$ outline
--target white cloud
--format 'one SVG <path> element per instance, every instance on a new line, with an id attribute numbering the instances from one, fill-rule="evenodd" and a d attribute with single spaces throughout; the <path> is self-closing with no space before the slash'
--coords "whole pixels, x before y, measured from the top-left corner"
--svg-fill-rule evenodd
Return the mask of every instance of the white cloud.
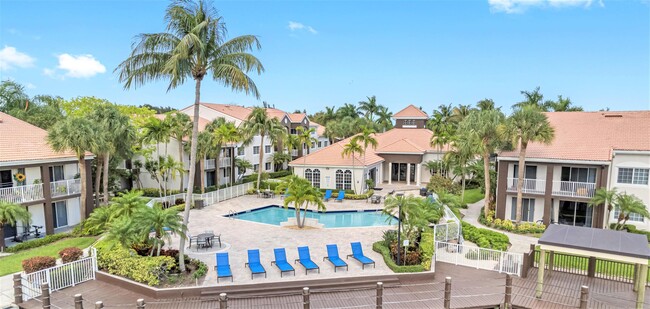
<path id="1" fill-rule="evenodd" d="M 300 31 L 302 30 L 307 31 L 313 34 L 317 34 L 318 32 L 313 27 L 306 25 L 303 24 L 299 22 L 289 21 L 288 27 L 292 32 L 295 31 Z"/>
<path id="2" fill-rule="evenodd" d="M 34 66 L 35 59 L 27 54 L 20 52 L 14 47 L 6 46 L 0 50 L 0 71 L 8 70 L 16 67 L 25 68 Z"/>
<path id="3" fill-rule="evenodd" d="M 605 6 L 602 0 L 593 1 L 595 0 L 487 0 L 491 11 L 495 12 L 516 13 L 521 13 L 532 7 L 553 7 L 557 8 L 570 7 L 589 7 L 596 2 L 601 7 Z"/>
<path id="4" fill-rule="evenodd" d="M 57 68 L 66 71 L 65 76 L 76 78 L 86 78 L 94 76 L 94 75 L 107 72 L 105 66 L 102 64 L 91 55 L 81 55 L 75 56 L 68 54 L 62 54 L 58 56 L 59 62 Z M 49 69 L 45 69 L 43 74 L 50 75 L 54 74 L 53 70 Z"/>

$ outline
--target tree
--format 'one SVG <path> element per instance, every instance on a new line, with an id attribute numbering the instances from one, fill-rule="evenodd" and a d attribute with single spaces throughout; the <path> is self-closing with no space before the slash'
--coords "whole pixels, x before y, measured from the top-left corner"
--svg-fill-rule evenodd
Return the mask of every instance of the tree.
<path id="1" fill-rule="evenodd" d="M 394 126 L 393 125 L 392 119 L 393 113 L 389 111 L 387 107 L 380 105 L 379 106 L 377 113 L 378 119 L 377 117 L 376 123 L 381 128 L 379 129 L 383 131 L 381 132 L 386 132 L 386 130 L 390 129 Z"/>
<path id="2" fill-rule="evenodd" d="M 351 140 L 345 145 L 344 145 L 342 153 L 342 157 L 351 157 L 353 166 L 352 179 L 352 187 L 355 193 L 356 194 L 357 194 L 355 178 L 354 176 L 356 172 L 355 167 L 355 163 L 356 159 L 355 157 L 358 153 L 360 156 L 363 152 L 364 154 L 364 150 L 355 140 Z"/>
<path id="3" fill-rule="evenodd" d="M 376 102 L 376 98 L 373 94 L 373 96 L 367 97 L 367 101 L 361 101 L 357 104 L 359 104 L 358 110 L 359 114 L 364 115 L 365 118 L 372 122 L 374 118 L 374 116 L 379 110 L 379 106 Z"/>
<path id="4" fill-rule="evenodd" d="M 183 155 L 184 151 L 183 143 L 183 139 L 188 136 L 192 133 L 192 120 L 187 114 L 175 111 L 168 114 L 166 119 L 170 124 L 170 136 L 177 140 L 178 146 L 178 160 L 183 163 L 184 159 Z M 183 179 L 181 176 L 179 188 L 179 191 L 182 192 L 184 187 L 183 184 Z"/>
<path id="5" fill-rule="evenodd" d="M 622 230 L 625 226 L 630 217 L 631 214 L 637 214 L 645 218 L 650 218 L 650 213 L 647 209 L 643 202 L 638 197 L 625 193 L 617 194 L 615 200 L 615 205 L 620 211 L 615 228 L 617 230 Z"/>
<path id="6" fill-rule="evenodd" d="M 156 156 L 158 171 L 162 164 L 160 160 L 167 156 L 167 146 L 170 140 L 171 132 L 171 123 L 167 122 L 155 117 L 149 117 L 144 122 L 142 126 L 142 131 L 141 138 L 143 143 L 156 144 Z M 162 142 L 165 146 L 164 157 L 160 152 L 160 145 Z M 166 191 L 160 183 L 159 184 L 161 191 Z M 149 167 L 154 167 L 150 162 Z M 145 162 L 145 167 L 147 167 L 147 162 Z M 166 192 L 161 193 L 166 196 Z M 155 175 L 151 175 L 153 179 Z"/>
<path id="7" fill-rule="evenodd" d="M 25 92 L 25 87 L 16 82 L 11 80 L 5 80 L 0 83 L 0 112 L 10 113 L 8 112 L 15 109 L 27 110 L 28 108 L 29 96 Z"/>
<path id="8" fill-rule="evenodd" d="M 296 175 L 291 175 L 281 182 L 276 189 L 277 192 L 286 192 L 287 195 L 284 199 L 284 207 L 287 208 L 290 204 L 294 205 L 296 220 L 299 228 L 303 228 L 304 225 L 308 207 L 312 204 L 316 206 L 318 211 L 325 211 L 326 209 L 322 199 L 322 192 L 318 189 L 313 187 L 309 181 Z M 303 210 L 302 220 L 301 218 L 301 209 Z"/>
<path id="9" fill-rule="evenodd" d="M 217 127 L 213 133 L 212 140 L 213 146 L 220 150 L 216 152 L 215 160 L 216 168 L 219 172 L 219 164 L 220 154 L 222 147 L 227 145 L 236 143 L 242 139 L 238 130 L 232 122 L 226 122 Z M 219 174 L 217 171 L 216 175 L 216 183 L 217 189 L 220 185 L 219 180 Z M 230 178 L 232 183 L 232 172 Z"/>
<path id="10" fill-rule="evenodd" d="M 272 157 L 272 161 L 274 165 L 274 171 L 278 171 L 281 169 L 285 162 L 291 160 L 291 156 L 283 151 L 278 151 L 273 153 Z"/>
<path id="11" fill-rule="evenodd" d="M 147 207 L 145 201 L 142 197 L 144 193 L 141 191 L 129 191 L 131 192 L 122 193 L 118 196 L 112 199 L 110 206 L 112 208 L 111 215 L 112 218 L 123 217 L 133 217 L 135 213 Z"/>
<path id="12" fill-rule="evenodd" d="M 238 170 L 238 174 L 241 175 L 245 174 L 248 169 L 252 169 L 253 167 L 251 163 L 248 160 L 240 158 L 235 158 L 235 166 L 236 166 Z"/>
<path id="13" fill-rule="evenodd" d="M 31 214 L 26 208 L 15 203 L 12 203 L 0 200 L 0 249 L 4 249 L 4 227 L 7 225 L 16 226 L 17 222 L 22 221 L 25 225 L 29 226 L 31 219 Z"/>
<path id="14" fill-rule="evenodd" d="M 97 233 L 101 233 L 107 230 L 110 225 L 111 221 L 117 217 L 113 213 L 115 209 L 114 207 L 107 205 L 95 208 L 88 218 L 84 223 L 84 228 L 89 232 L 93 234 Z M 116 198 L 111 201 L 115 203 Z"/>
<path id="15" fill-rule="evenodd" d="M 529 142 L 535 142 L 548 145 L 554 140 L 554 130 L 548 121 L 547 116 L 540 111 L 538 107 L 531 104 L 517 109 L 508 119 L 506 125 L 506 131 L 510 135 L 513 145 L 518 145 L 519 151 L 517 194 L 516 219 L 517 223 L 521 223 L 522 213 L 522 194 L 524 179 L 526 152 Z"/>
<path id="16" fill-rule="evenodd" d="M 286 130 L 276 118 L 272 118 L 268 116 L 265 109 L 260 107 L 255 107 L 249 115 L 242 125 L 242 129 L 245 135 L 249 136 L 260 135 L 259 157 L 259 163 L 260 171 L 258 171 L 258 177 L 256 187 L 259 191 L 261 179 L 261 169 L 263 165 L 264 149 L 264 138 L 268 136 L 271 140 L 277 138 Z"/>
<path id="17" fill-rule="evenodd" d="M 352 104 L 346 103 L 344 105 L 337 110 L 336 115 L 337 113 L 337 118 L 346 118 L 344 117 L 358 118 L 358 115 L 356 106 Z"/>
<path id="18" fill-rule="evenodd" d="M 317 143 L 317 139 L 313 136 L 315 133 L 315 128 L 306 128 L 301 126 L 296 129 L 297 133 L 296 135 L 299 147 L 302 149 L 306 148 L 305 153 L 302 154 L 306 165 L 306 155 L 309 154 L 310 150 L 315 143 Z"/>
<path id="19" fill-rule="evenodd" d="M 172 156 L 169 155 L 164 157 L 160 161 L 159 171 L 161 180 L 164 184 L 165 196 L 167 196 L 168 187 L 167 186 L 170 179 L 175 181 L 177 173 L 182 179 L 183 174 L 185 173 L 185 169 L 183 163 L 175 160 Z"/>
<path id="20" fill-rule="evenodd" d="M 466 105 L 462 105 L 462 104 L 457 106 L 452 109 L 452 114 L 449 119 L 453 122 L 458 123 L 460 122 L 472 112 L 473 108 L 470 107 L 472 106 Z"/>
<path id="21" fill-rule="evenodd" d="M 513 105 L 513 109 L 520 109 L 527 106 L 531 106 L 536 107 L 541 110 L 545 111 L 544 105 L 543 96 L 540 92 L 540 87 L 536 87 L 533 91 L 519 91 L 525 98 L 525 100 L 520 102 Z"/>
<path id="22" fill-rule="evenodd" d="M 78 160 L 81 186 L 80 199 L 82 218 L 85 218 L 89 213 L 86 204 L 87 189 L 86 182 L 87 175 L 85 157 L 86 152 L 97 148 L 98 145 L 103 143 L 103 135 L 98 133 L 99 128 L 96 123 L 88 119 L 75 117 L 69 117 L 53 126 L 48 132 L 47 139 L 48 143 L 54 151 L 59 152 L 70 151 L 74 152 Z"/>
<path id="23" fill-rule="evenodd" d="M 364 175 L 364 182 L 366 175 L 365 171 L 366 163 L 366 155 L 368 146 L 370 146 L 374 149 L 376 149 L 378 145 L 377 141 L 373 135 L 375 135 L 375 131 L 370 128 L 364 127 L 362 132 L 352 138 L 350 142 L 359 143 L 363 146 L 363 153 Z"/>
<path id="24" fill-rule="evenodd" d="M 178 234 L 181 239 L 186 237 L 186 226 L 182 224 L 182 219 L 179 215 L 178 210 L 174 208 L 163 209 L 160 204 L 157 204 L 152 207 L 146 207 L 138 211 L 133 218 L 132 224 L 141 227 L 144 234 L 149 235 L 152 231 L 154 235 L 153 239 L 154 243 L 150 255 L 153 255 L 154 248 L 157 248 L 157 256 L 159 256 L 163 241 L 171 242 L 171 234 Z"/>
<path id="25" fill-rule="evenodd" d="M 569 98 L 564 98 L 560 94 L 557 101 L 548 100 L 544 104 L 544 108 L 546 111 L 563 112 L 583 111 L 583 108 L 579 106 L 574 106 Z"/>
<path id="26" fill-rule="evenodd" d="M 477 109 L 482 110 L 480 111 L 489 110 L 493 110 L 495 109 L 500 110 L 500 108 L 496 108 L 495 106 L 495 102 L 491 99 L 487 99 L 487 98 L 477 102 Z"/>
<path id="27" fill-rule="evenodd" d="M 241 91 L 259 98 L 257 87 L 247 73 L 253 70 L 259 74 L 264 70 L 260 61 L 248 52 L 261 47 L 257 37 L 250 35 L 239 36 L 225 42 L 226 28 L 224 22 L 211 4 L 203 0 L 192 1 L 188 0 L 174 0 L 166 10 L 165 19 L 167 23 L 167 31 L 162 33 L 142 34 L 138 36 L 139 42 L 134 45 L 131 55 L 116 68 L 119 73 L 119 79 L 128 88 L 139 86 L 148 82 L 169 79 L 168 91 L 182 85 L 189 77 L 195 81 L 195 93 L 190 158 L 190 167 L 183 224 L 188 225 L 190 205 L 197 152 L 199 110 L 201 83 L 208 73 L 212 75 L 213 80 L 236 91 Z M 181 238 L 179 246 L 179 254 L 183 257 L 185 239 Z M 185 271 L 185 260 L 180 258 L 179 267 L 181 271 Z"/>
<path id="28" fill-rule="evenodd" d="M 608 190 L 605 188 L 600 188 L 596 190 L 594 195 L 587 204 L 591 207 L 596 207 L 602 205 L 607 208 L 607 212 L 605 218 L 606 224 L 609 224 L 609 217 L 614 207 L 614 203 L 618 195 L 617 188 L 613 187 L 612 189 Z"/>
<path id="29" fill-rule="evenodd" d="M 199 173 L 200 185 L 201 193 L 205 193 L 205 160 L 204 160 L 206 156 L 210 151 L 212 147 L 212 136 L 213 136 L 212 132 L 208 131 L 206 126 L 206 130 L 199 133 L 197 151 L 197 156 L 199 159 Z M 187 149 L 192 146 L 186 144 Z"/>
<path id="30" fill-rule="evenodd" d="M 459 136 L 452 141 L 452 149 L 446 153 L 444 158 L 450 162 L 450 165 L 456 167 L 454 174 L 457 175 L 460 173 L 462 186 L 461 193 L 461 200 L 464 201 L 465 183 L 467 172 L 467 165 L 475 156 L 477 152 L 477 143 L 473 141 L 469 132 L 465 132 L 460 136 Z"/>

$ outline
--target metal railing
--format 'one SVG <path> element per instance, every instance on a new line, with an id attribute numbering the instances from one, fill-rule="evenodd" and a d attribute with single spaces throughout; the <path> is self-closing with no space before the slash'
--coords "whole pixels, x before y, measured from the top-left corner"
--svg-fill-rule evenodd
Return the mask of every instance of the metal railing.
<path id="1" fill-rule="evenodd" d="M 528 193 L 543 194 L 545 193 L 546 179 L 524 179 L 522 190 L 523 193 Z M 507 191 L 510 192 L 517 192 L 518 178 L 514 178 L 510 177 L 512 178 L 508 178 Z"/>
<path id="2" fill-rule="evenodd" d="M 206 159 L 204 165 L 205 163 L 205 169 L 214 169 L 215 167 L 215 159 Z"/>
<path id="3" fill-rule="evenodd" d="M 90 256 L 76 261 L 64 264 L 27 274 L 22 274 L 23 298 L 24 301 L 41 296 L 41 287 L 44 281 L 48 283 L 50 292 L 73 286 L 86 281 L 95 279 L 95 273 L 97 270 L 96 256 Z"/>
<path id="4" fill-rule="evenodd" d="M 254 183 L 251 182 L 224 188 L 201 194 L 192 194 L 192 200 L 194 201 L 199 199 L 204 201 L 204 205 L 209 205 L 221 202 L 222 201 L 247 194 L 248 190 L 254 187 Z M 177 199 L 185 200 L 185 193 L 179 193 L 177 194 L 156 198 L 152 198 L 147 204 L 147 206 L 152 207 L 156 203 L 162 203 L 163 205 L 172 206 Z"/>
<path id="5" fill-rule="evenodd" d="M 21 203 L 39 200 L 43 200 L 43 184 L 35 184 L 31 185 L 19 186 L 14 187 L 2 188 L 0 190 L 0 200 L 6 201 L 12 203 Z"/>
<path id="6" fill-rule="evenodd" d="M 222 167 L 230 167 L 231 165 L 231 158 L 229 157 L 225 157 L 218 160 L 220 161 L 219 166 Z"/>
<path id="7" fill-rule="evenodd" d="M 476 247 L 439 241 L 435 241 L 435 253 L 436 261 L 445 262 L 463 266 L 474 267 L 477 269 L 491 270 L 514 275 L 521 276 L 521 272 L 523 263 L 523 254 Z"/>
<path id="8" fill-rule="evenodd" d="M 50 183 L 51 193 L 52 197 L 64 196 L 73 194 L 77 194 L 81 192 L 81 183 L 80 179 L 71 179 L 67 180 L 64 180 L 52 182 Z"/>
<path id="9" fill-rule="evenodd" d="M 590 198 L 594 196 L 596 185 L 595 183 L 578 182 L 566 181 L 553 181 L 553 193 L 554 195 L 574 197 L 579 197 Z"/>

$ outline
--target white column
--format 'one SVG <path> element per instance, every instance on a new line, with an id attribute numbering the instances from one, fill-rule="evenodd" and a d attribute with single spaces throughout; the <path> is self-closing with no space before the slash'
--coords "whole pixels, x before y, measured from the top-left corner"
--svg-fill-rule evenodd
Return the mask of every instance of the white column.
<path id="1" fill-rule="evenodd" d="M 407 168 L 406 175 L 407 185 L 410 185 L 410 178 L 411 164 L 409 163 L 407 163 Z"/>
<path id="2" fill-rule="evenodd" d="M 418 187 L 421 186 L 421 164 L 417 163 L 419 164 L 416 164 L 416 183 Z"/>
<path id="3" fill-rule="evenodd" d="M 392 162 L 387 162 L 388 164 L 388 184 L 392 184 Z"/>

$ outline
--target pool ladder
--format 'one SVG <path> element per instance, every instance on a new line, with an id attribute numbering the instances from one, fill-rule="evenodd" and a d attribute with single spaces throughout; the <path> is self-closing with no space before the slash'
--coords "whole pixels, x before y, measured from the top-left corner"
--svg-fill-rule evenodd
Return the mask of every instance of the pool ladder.
<path id="1" fill-rule="evenodd" d="M 228 211 L 228 215 L 227 215 L 229 219 L 234 220 L 234 215 L 237 213 L 233 210 L 231 209 Z"/>

